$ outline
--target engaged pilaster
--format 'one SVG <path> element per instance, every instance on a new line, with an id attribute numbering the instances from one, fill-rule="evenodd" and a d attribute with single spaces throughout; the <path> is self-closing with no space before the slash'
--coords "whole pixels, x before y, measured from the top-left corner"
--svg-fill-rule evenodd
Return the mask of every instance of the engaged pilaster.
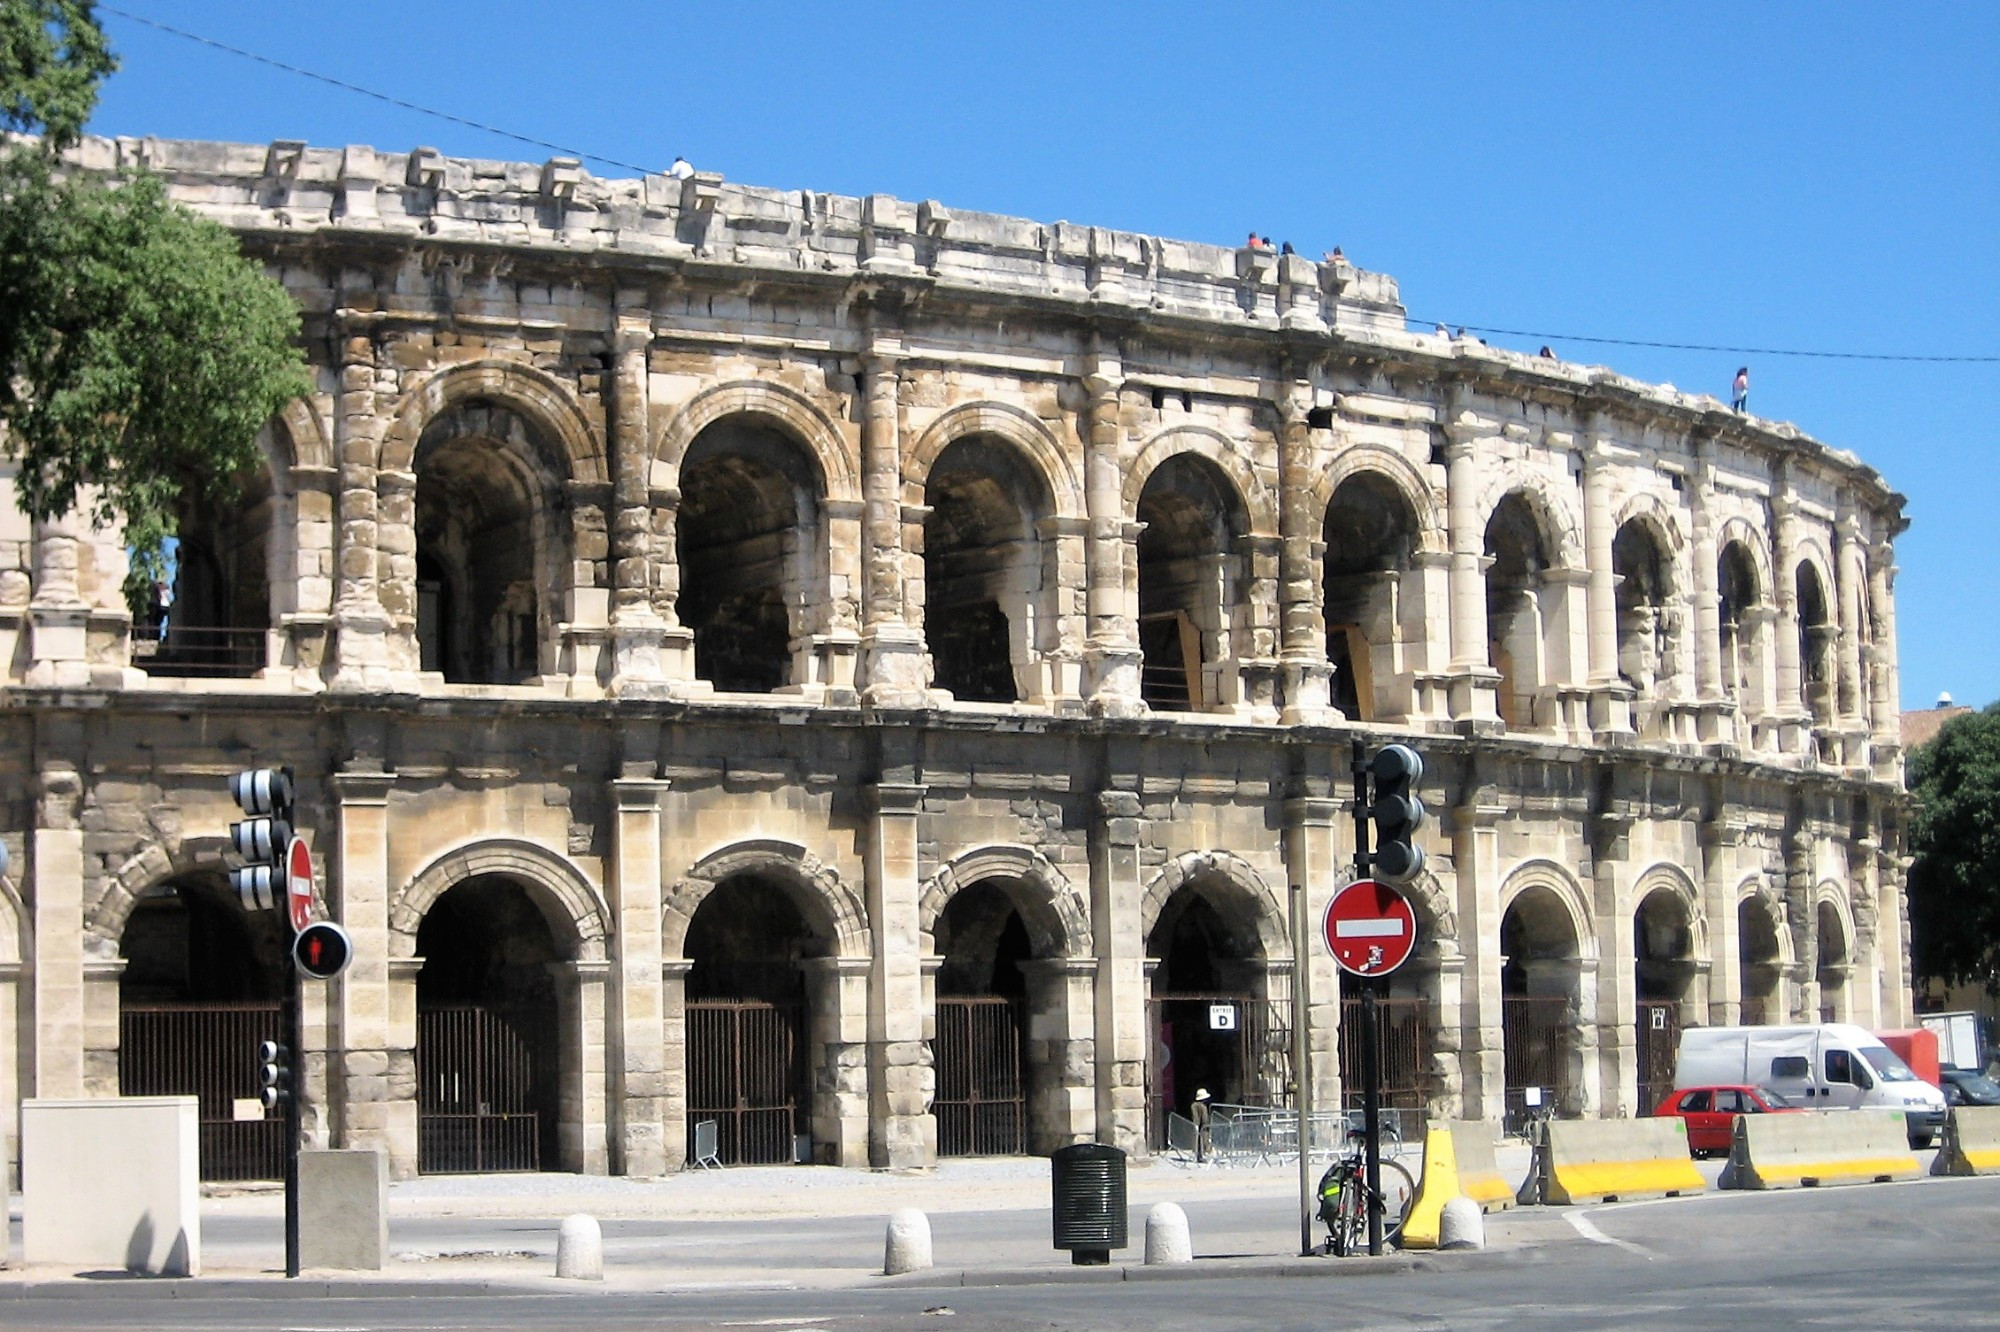
<path id="1" fill-rule="evenodd" d="M 652 604 L 652 516 L 650 504 L 649 399 L 648 352 L 653 334 L 643 292 L 620 292 L 621 309 L 614 326 L 614 367 L 610 411 L 610 427 L 614 481 L 612 529 L 611 694 L 618 697 L 658 697 L 666 692 L 661 649 L 667 626 Z"/>
<path id="2" fill-rule="evenodd" d="M 862 480 L 864 508 L 863 623 L 859 671 L 862 699 L 872 707 L 922 708 L 927 701 L 930 666 L 923 635 L 909 623 L 905 601 L 905 551 L 901 488 L 901 375 L 893 341 L 878 338 L 874 350 L 863 362 Z"/>
<path id="3" fill-rule="evenodd" d="M 873 809 L 865 862 L 868 911 L 875 940 L 869 978 L 868 1033 L 870 1120 L 869 1160 L 876 1168 L 903 1168 L 934 1165 L 936 1158 L 936 1122 L 929 1112 L 935 1082 L 929 1045 L 924 1038 L 923 968 L 919 936 L 918 824 L 926 788 L 916 784 L 880 783 L 871 789 Z"/>
<path id="4" fill-rule="evenodd" d="M 1309 383 L 1294 383 L 1281 401 L 1279 602 L 1280 658 L 1283 704 L 1282 721 L 1287 724 L 1318 724 L 1342 718 L 1330 701 L 1331 667 L 1326 655 L 1324 610 L 1315 547 L 1320 535 L 1314 531 L 1311 497 L 1315 454 L 1309 421 L 1312 393 Z"/>
<path id="5" fill-rule="evenodd" d="M 1090 531 L 1087 553 L 1089 635 L 1085 655 L 1088 710 L 1097 716 L 1134 717 L 1147 713 L 1140 687 L 1142 656 L 1138 642 L 1136 612 L 1136 524 L 1127 523 L 1123 510 L 1119 396 L 1123 381 L 1122 364 L 1116 357 L 1099 353 L 1084 380 L 1089 399 L 1084 417 L 1086 502 Z"/>
<path id="6" fill-rule="evenodd" d="M 1450 551 L 1449 593 L 1452 655 L 1447 693 L 1453 721 L 1478 727 L 1499 727 L 1498 690 L 1501 678 L 1490 662 L 1485 582 L 1484 533 L 1477 506 L 1478 479 L 1477 468 L 1480 444 L 1498 432 L 1497 424 L 1466 411 L 1446 427 L 1446 449 Z"/>

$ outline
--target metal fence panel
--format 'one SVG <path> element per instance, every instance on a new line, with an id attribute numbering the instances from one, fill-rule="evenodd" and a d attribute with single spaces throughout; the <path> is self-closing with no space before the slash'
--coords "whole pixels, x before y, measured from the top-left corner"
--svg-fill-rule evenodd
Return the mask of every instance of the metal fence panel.
<path id="1" fill-rule="evenodd" d="M 932 1108 L 938 1122 L 938 1151 L 941 1156 L 1020 1154 L 1026 1150 L 1026 1090 L 1020 1038 L 1021 1018 L 1020 1005 L 1004 997 L 939 998 L 933 1052 L 938 1085 Z"/>
<path id="2" fill-rule="evenodd" d="M 530 1172 L 540 1168 L 540 1079 L 552 1072 L 537 1067 L 535 1031 L 538 1015 L 510 1014 L 474 1005 L 420 1009 L 417 1024 L 418 1126 L 419 1170 L 424 1173 Z"/>
<path id="3" fill-rule="evenodd" d="M 284 1160 L 283 1116 L 241 1121 L 234 1119 L 234 1102 L 259 1096 L 256 1051 L 260 1041 L 280 1039 L 278 1006 L 274 1004 L 124 1005 L 120 1011 L 119 1094 L 131 1096 L 194 1095 L 198 1101 L 199 1171 L 204 1181 L 261 1180 L 281 1178 Z"/>
<path id="4" fill-rule="evenodd" d="M 807 1122 L 804 1012 L 801 1006 L 730 1000 L 691 1001 L 686 1008 L 689 1134 L 700 1120 L 713 1119 L 717 1125 L 716 1158 L 724 1165 L 789 1163 L 795 1158 L 795 1139 Z"/>

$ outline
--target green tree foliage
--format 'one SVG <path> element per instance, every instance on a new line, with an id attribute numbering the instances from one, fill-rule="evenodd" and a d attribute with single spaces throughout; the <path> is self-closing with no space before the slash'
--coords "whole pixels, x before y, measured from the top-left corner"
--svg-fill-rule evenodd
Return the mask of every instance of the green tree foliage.
<path id="1" fill-rule="evenodd" d="M 1951 984 L 1978 984 L 2000 994 L 2000 703 L 1948 720 L 1933 740 L 1911 752 L 1908 764 L 1909 783 L 1917 804 L 1910 832 L 1910 848 L 1914 856 L 1909 881 L 1913 968 L 1920 977 L 1936 978 Z"/>
<path id="2" fill-rule="evenodd" d="M 255 435 L 264 422 L 311 386 L 296 342 L 299 313 L 285 290 L 241 254 L 231 233 L 170 202 L 160 180 L 140 172 L 115 180 L 66 166 L 60 154 L 75 144 L 95 102 L 98 82 L 116 67 L 87 0 L 0 0 L 0 117 L 8 129 L 40 136 L 11 143 L 0 157 L 0 451 L 21 464 L 16 484 L 22 509 L 44 521 L 79 508 L 100 526 L 122 520 L 135 565 L 127 592 L 135 596 L 161 573 L 163 546 L 187 500 L 226 492 L 235 476 L 257 462 Z"/>

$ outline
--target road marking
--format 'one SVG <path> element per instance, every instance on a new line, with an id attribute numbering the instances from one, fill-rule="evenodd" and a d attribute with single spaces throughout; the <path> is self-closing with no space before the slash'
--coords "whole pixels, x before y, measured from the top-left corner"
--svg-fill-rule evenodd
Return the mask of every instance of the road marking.
<path id="1" fill-rule="evenodd" d="M 1606 1235 L 1589 1218 L 1586 1213 L 1566 1213 L 1565 1218 L 1581 1237 L 1594 1243 L 1610 1245 L 1637 1255 L 1650 1261 L 1657 1257 L 1653 1252 L 1635 1243 Z"/>

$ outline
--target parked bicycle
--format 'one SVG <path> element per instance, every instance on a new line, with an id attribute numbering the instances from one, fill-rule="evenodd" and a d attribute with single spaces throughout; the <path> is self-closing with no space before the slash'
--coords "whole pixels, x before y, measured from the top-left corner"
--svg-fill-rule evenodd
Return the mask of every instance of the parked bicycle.
<path id="1" fill-rule="evenodd" d="M 1367 1184 L 1366 1142 L 1364 1133 L 1349 1133 L 1347 1152 L 1335 1160 L 1321 1177 L 1318 1188 L 1319 1216 L 1330 1232 L 1322 1250 L 1337 1257 L 1366 1251 L 1368 1236 L 1368 1203 L 1371 1198 L 1380 1199 L 1383 1243 L 1388 1246 L 1398 1241 L 1417 1189 L 1409 1171 L 1398 1162 L 1386 1158 L 1379 1161 L 1380 1194 L 1372 1193 Z"/>

